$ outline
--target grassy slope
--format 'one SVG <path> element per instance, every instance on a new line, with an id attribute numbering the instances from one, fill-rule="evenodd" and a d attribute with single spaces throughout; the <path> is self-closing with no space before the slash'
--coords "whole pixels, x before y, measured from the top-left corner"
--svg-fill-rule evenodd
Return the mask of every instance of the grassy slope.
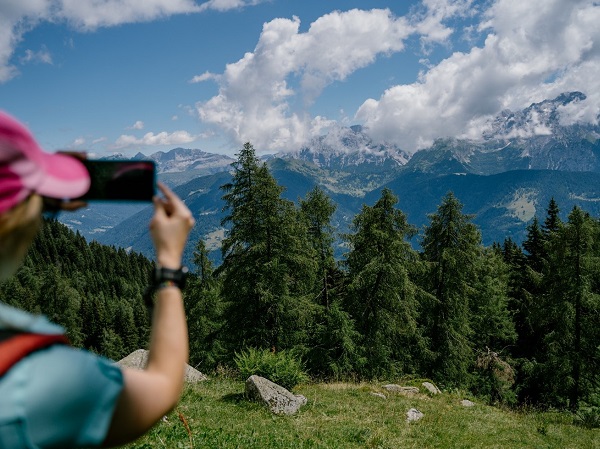
<path id="1" fill-rule="evenodd" d="M 385 392 L 377 384 L 321 384 L 300 386 L 294 392 L 308 397 L 308 404 L 295 416 L 274 416 L 260 404 L 247 402 L 243 397 L 244 384 L 240 382 L 217 378 L 187 388 L 179 405 L 168 417 L 167 421 L 159 423 L 148 435 L 128 447 L 132 449 L 167 448 L 259 448 L 263 449 L 304 448 L 511 448 L 600 448 L 600 429 L 590 430 L 574 426 L 570 415 L 559 413 L 518 413 L 482 405 L 468 408 L 460 405 L 462 397 L 454 393 L 447 393 L 434 397 L 423 395 L 411 398 Z M 426 415 L 420 422 L 406 423 L 406 411 L 415 407 Z M 388 399 L 375 396 L 371 392 L 384 392 Z M 191 439 L 181 418 L 185 419 L 191 432 Z"/>

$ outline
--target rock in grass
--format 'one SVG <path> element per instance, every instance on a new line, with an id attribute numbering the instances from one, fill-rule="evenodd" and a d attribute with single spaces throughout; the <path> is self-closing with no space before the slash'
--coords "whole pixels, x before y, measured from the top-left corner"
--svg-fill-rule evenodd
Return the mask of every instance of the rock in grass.
<path id="1" fill-rule="evenodd" d="M 375 392 L 371 392 L 371 395 L 384 399 L 388 399 L 387 398 L 383 393 Z"/>
<path id="2" fill-rule="evenodd" d="M 438 388 L 438 387 L 433 384 L 429 382 L 424 382 L 423 381 L 422 386 L 429 391 L 429 392 L 434 395 L 442 393 L 441 392 Z"/>
<path id="3" fill-rule="evenodd" d="M 247 380 L 245 386 L 246 396 L 251 399 L 265 404 L 274 414 L 282 415 L 288 415 L 295 414 L 301 407 L 307 403 L 307 399 L 301 395 L 295 395 L 283 387 L 276 384 L 260 376 L 252 375 Z"/>
<path id="4" fill-rule="evenodd" d="M 464 399 L 464 400 L 461 401 L 461 405 L 465 407 L 471 407 L 475 406 L 475 402 L 474 404 L 472 401 Z"/>
<path id="5" fill-rule="evenodd" d="M 416 387 L 402 386 L 394 384 L 386 384 L 388 385 L 383 385 L 382 388 L 390 392 L 394 392 L 402 395 L 409 396 L 413 396 L 419 393 L 419 388 Z"/>
<path id="6" fill-rule="evenodd" d="M 118 366 L 142 370 L 146 368 L 149 350 L 138 349 L 116 363 Z M 195 383 L 207 380 L 207 376 L 189 365 L 186 364 L 184 378 L 187 383 Z"/>
<path id="7" fill-rule="evenodd" d="M 407 417 L 407 422 L 411 422 L 421 420 L 424 416 L 424 414 L 417 409 L 413 408 L 412 408 L 406 412 Z"/>

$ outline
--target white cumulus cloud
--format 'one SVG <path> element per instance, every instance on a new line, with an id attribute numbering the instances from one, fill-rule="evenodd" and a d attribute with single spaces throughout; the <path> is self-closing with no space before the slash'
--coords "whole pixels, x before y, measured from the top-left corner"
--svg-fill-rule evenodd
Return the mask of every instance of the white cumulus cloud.
<path id="1" fill-rule="evenodd" d="M 586 120 L 592 122 L 597 121 L 600 105 L 600 18 L 600 6 L 596 0 L 554 0 L 534 1 L 512 0 L 424 0 L 403 17 L 397 17 L 387 9 L 336 11 L 318 18 L 304 33 L 300 31 L 300 19 L 275 19 L 265 24 L 254 50 L 226 66 L 222 75 L 202 74 L 195 81 L 215 80 L 220 88 L 215 96 L 196 105 L 199 118 L 205 123 L 214 126 L 237 142 L 251 141 L 257 149 L 264 151 L 295 149 L 309 138 L 331 126 L 328 117 L 313 117 L 307 110 L 330 84 L 346 80 L 351 73 L 375 63 L 378 57 L 404 51 L 408 39 L 421 41 L 424 68 L 415 82 L 391 86 L 378 97 L 367 98 L 354 114 L 354 120 L 364 125 L 374 139 L 393 142 L 410 152 L 429 145 L 438 137 L 479 137 L 491 118 L 506 108 L 518 110 L 545 99 L 551 99 L 563 92 L 579 90 L 587 94 L 587 99 L 576 105 L 568 105 L 561 110 L 563 123 Z M 531 131 L 539 134 L 549 132 L 542 127 L 532 127 Z M 436 46 L 449 56 L 431 54 Z"/>
<path id="2" fill-rule="evenodd" d="M 164 132 L 164 131 L 157 134 L 150 132 L 146 133 L 143 137 L 139 138 L 132 135 L 121 135 L 111 147 L 113 149 L 120 149 L 141 146 L 160 146 L 179 145 L 194 142 L 199 137 L 193 135 L 186 131 L 182 130 L 178 130 L 171 133 Z"/>
<path id="3" fill-rule="evenodd" d="M 264 24 L 262 32 L 254 51 L 246 53 L 239 61 L 227 65 L 223 74 L 216 79 L 219 84 L 219 94 L 210 99 L 197 104 L 198 115 L 203 122 L 218 126 L 238 142 L 250 140 L 260 150 L 277 150 L 293 148 L 306 141 L 314 129 L 321 129 L 323 118 L 312 118 L 305 114 L 291 111 L 289 103 L 297 95 L 302 103 L 309 106 L 331 82 L 344 80 L 354 71 L 372 64 L 378 56 L 400 51 L 404 48 L 404 41 L 414 30 L 405 18 L 396 18 L 388 9 L 365 11 L 355 9 L 345 12 L 336 11 L 321 17 L 311 24 L 307 32 L 300 33 L 300 18 L 287 19 L 279 18 Z M 293 90 L 287 82 L 290 76 L 298 77 L 300 81 L 299 92 Z"/>
<path id="4" fill-rule="evenodd" d="M 190 81 L 190 83 L 198 83 L 203 82 L 209 80 L 218 80 L 219 76 L 220 75 L 214 74 L 208 71 L 204 73 L 203 74 L 194 76 Z"/>
<path id="5" fill-rule="evenodd" d="M 144 128 L 144 122 L 139 120 L 134 123 L 134 124 L 127 128 L 128 129 L 136 130 L 140 130 Z"/>
<path id="6" fill-rule="evenodd" d="M 222 11 L 256 5 L 263 0 L 213 0 L 203 3 L 192 0 L 1 0 L 0 5 L 0 83 L 7 82 L 18 73 L 18 69 L 11 60 L 16 46 L 22 40 L 23 34 L 43 22 L 66 22 L 79 31 L 93 31 L 101 27 L 108 27 L 131 23 L 151 21 L 177 14 L 197 13 L 211 9 Z M 22 58 L 27 62 L 36 58 L 49 63 L 49 54 L 32 52 L 28 50 Z"/>
<path id="7" fill-rule="evenodd" d="M 209 0 L 201 5 L 200 8 L 201 10 L 210 9 L 221 11 L 225 11 L 233 9 L 239 9 L 247 6 L 251 6 L 256 5 L 265 1 L 266 0 Z"/>
<path id="8" fill-rule="evenodd" d="M 411 152 L 429 144 L 437 137 L 456 136 L 480 137 L 482 124 L 490 117 L 507 108 L 518 110 L 532 103 L 553 98 L 562 92 L 580 90 L 589 97 L 572 111 L 566 107 L 565 114 L 577 115 L 578 119 L 597 120 L 600 101 L 600 80 L 597 75 L 600 69 L 600 8 L 597 2 L 589 0 L 546 0 L 542 2 L 528 2 L 520 0 L 496 0 L 481 19 L 480 30 L 485 36 L 485 43 L 466 52 L 457 52 L 425 72 L 415 83 L 395 86 L 385 91 L 379 99 L 367 99 L 356 113 L 356 118 L 364 123 L 374 138 L 394 141 Z"/>

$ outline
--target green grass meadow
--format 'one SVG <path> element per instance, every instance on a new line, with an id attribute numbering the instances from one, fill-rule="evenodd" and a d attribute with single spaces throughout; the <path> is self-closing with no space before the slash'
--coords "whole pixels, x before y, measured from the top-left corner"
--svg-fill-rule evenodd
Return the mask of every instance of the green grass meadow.
<path id="1" fill-rule="evenodd" d="M 168 448 L 252 448 L 259 449 L 334 448 L 361 448 L 384 449 L 411 448 L 562 448 L 584 449 L 600 448 L 600 429 L 587 429 L 573 424 L 573 415 L 561 412 L 518 412 L 485 405 L 470 397 L 477 404 L 473 407 L 463 407 L 460 401 L 466 397 L 456 392 L 447 392 L 434 396 L 423 394 L 407 397 L 385 391 L 380 386 L 386 383 L 340 383 L 299 385 L 293 392 L 307 397 L 308 402 L 295 416 L 275 416 L 262 405 L 244 399 L 244 382 L 218 377 L 195 385 L 188 385 L 178 406 L 145 436 L 126 448 L 133 449 Z M 406 412 L 415 407 L 426 415 L 419 421 L 410 423 L 406 422 Z M 371 393 L 385 393 L 386 400 Z"/>

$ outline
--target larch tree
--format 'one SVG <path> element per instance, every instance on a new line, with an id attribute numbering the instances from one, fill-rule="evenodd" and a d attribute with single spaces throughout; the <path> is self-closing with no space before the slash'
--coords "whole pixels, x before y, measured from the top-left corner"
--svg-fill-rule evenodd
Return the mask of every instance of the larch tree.
<path id="1" fill-rule="evenodd" d="M 418 288 L 409 277 L 409 265 L 419 263 L 419 257 L 407 240 L 415 235 L 416 229 L 409 225 L 403 212 L 395 208 L 398 200 L 388 188 L 382 190 L 380 198 L 373 207 L 364 205 L 361 211 L 355 218 L 351 228 L 354 232 L 346 236 L 350 249 L 344 262 L 348 271 L 349 283 L 346 302 L 346 307 L 356 324 L 356 330 L 361 334 L 361 343 L 366 361 L 365 374 L 375 376 L 396 372 L 400 373 L 413 372 L 417 367 L 415 355 L 421 353 L 425 346 L 417 324 L 419 311 Z"/>
<path id="2" fill-rule="evenodd" d="M 429 312 L 428 327 L 432 350 L 435 354 L 430 373 L 440 381 L 449 385 L 464 386 L 468 384 L 470 369 L 474 361 L 474 354 L 471 341 L 472 331 L 469 299 L 474 295 L 473 286 L 476 280 L 477 263 L 481 253 L 481 237 L 478 229 L 471 221 L 472 217 L 462 213 L 462 205 L 451 191 L 443 199 L 436 213 L 429 215 L 430 223 L 425 228 L 422 243 L 424 260 L 429 264 L 427 283 L 428 290 L 436 299 L 436 303 Z"/>
<path id="3" fill-rule="evenodd" d="M 305 357 L 308 367 L 314 374 L 334 378 L 342 378 L 357 370 L 357 367 L 364 365 L 357 346 L 359 335 L 354 327 L 354 323 L 342 304 L 340 291 L 343 287 L 343 275 L 340 271 L 334 258 L 333 243 L 335 239 L 331 220 L 336 208 L 332 201 L 320 187 L 316 186 L 300 201 L 300 215 L 307 229 L 309 242 L 315 253 L 317 262 L 316 277 L 312 295 L 315 308 L 314 323 L 309 332 L 309 347 Z"/>
<path id="4" fill-rule="evenodd" d="M 279 186 L 264 163 L 260 163 L 251 144 L 247 142 L 238 155 L 238 160 L 232 164 L 234 170 L 232 182 L 223 186 L 226 215 L 221 224 L 230 227 L 222 244 L 223 263 L 217 271 L 222 278 L 223 296 L 226 303 L 227 335 L 230 341 L 230 351 L 246 346 L 277 350 L 293 347 L 304 338 L 304 330 L 312 315 L 309 299 L 316 268 L 314 252 L 307 241 L 306 229 L 292 203 L 282 198 L 283 187 Z"/>
<path id="5" fill-rule="evenodd" d="M 600 335 L 600 225 L 579 207 L 574 207 L 568 217 L 568 222 L 563 224 L 555 231 L 548 245 L 549 253 L 548 273 L 553 273 L 545 277 L 548 286 L 545 297 L 546 331 L 543 337 L 545 353 L 544 373 L 549 391 L 545 391 L 547 400 L 552 405 L 568 405 L 571 410 L 577 410 L 582 399 L 587 399 L 600 385 L 598 370 L 600 366 L 600 356 L 598 346 Z"/>
<path id="6" fill-rule="evenodd" d="M 190 364 L 195 367 L 199 367 L 204 370 L 213 370 L 221 360 L 222 362 L 224 352 L 221 332 L 224 322 L 223 302 L 220 294 L 221 290 L 219 280 L 215 277 L 213 265 L 208 255 L 208 250 L 204 241 L 199 238 L 193 256 L 193 260 L 197 270 L 191 275 L 184 292 L 186 312 L 189 332 Z"/>

